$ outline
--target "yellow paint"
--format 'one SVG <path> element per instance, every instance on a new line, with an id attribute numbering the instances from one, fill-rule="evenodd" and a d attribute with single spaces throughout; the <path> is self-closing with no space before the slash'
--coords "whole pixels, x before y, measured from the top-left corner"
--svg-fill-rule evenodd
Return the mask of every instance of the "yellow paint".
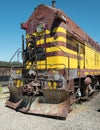
<path id="1" fill-rule="evenodd" d="M 96 52 L 93 48 L 89 46 L 85 46 L 85 58 L 86 68 L 89 69 L 100 69 L 100 52 Z"/>
<path id="2" fill-rule="evenodd" d="M 56 27 L 58 28 L 54 28 L 53 32 L 61 32 L 65 34 L 66 34 L 66 29 L 62 27 Z"/>
<path id="3" fill-rule="evenodd" d="M 77 73 L 78 77 L 80 77 L 80 72 Z"/>
<path id="4" fill-rule="evenodd" d="M 48 83 L 49 88 L 52 89 L 52 86 L 50 80 Z"/>
<path id="5" fill-rule="evenodd" d="M 55 39 L 54 37 L 46 38 L 46 43 L 57 42 L 62 42 L 66 43 L 66 38 L 62 36 L 60 36 Z M 37 40 L 36 44 L 38 45 L 43 44 L 45 44 L 45 39 L 39 39 L 41 40 Z"/>
<path id="6" fill-rule="evenodd" d="M 94 74 L 97 74 L 97 72 L 94 72 Z"/>
<path id="7" fill-rule="evenodd" d="M 49 89 L 56 89 L 57 85 L 57 83 L 55 82 L 51 82 L 49 81 L 48 83 Z"/>
<path id="8" fill-rule="evenodd" d="M 66 54 L 65 55 L 69 53 L 70 54 L 72 54 L 77 56 L 77 52 L 74 51 L 66 48 L 67 47 L 61 46 L 59 46 L 59 48 L 55 46 L 53 47 L 46 48 L 46 52 L 49 52 L 60 51 L 63 53 L 63 56 L 65 51 Z M 62 52 L 61 50 L 62 50 L 64 51 Z"/>
<path id="9" fill-rule="evenodd" d="M 72 41 L 63 36 L 59 36 L 55 38 L 54 37 L 50 37 L 46 38 L 46 40 L 45 42 L 45 38 L 41 37 L 43 38 L 39 40 L 37 40 L 36 44 L 39 45 L 45 44 L 48 43 L 53 43 L 53 41 L 56 45 L 57 42 L 61 42 L 65 43 L 65 47 L 60 45 L 59 47 L 62 49 L 60 49 L 57 47 L 56 46 L 52 47 L 46 48 L 46 53 L 50 52 L 54 52 L 56 51 L 61 52 L 65 55 L 64 56 L 51 56 L 46 58 L 46 61 L 37 61 L 37 64 L 39 69 L 43 69 L 46 68 L 45 63 L 49 64 L 51 65 L 47 65 L 47 68 L 64 68 L 64 66 L 62 65 L 55 65 L 58 64 L 65 64 L 66 68 L 68 68 L 68 59 L 67 55 L 71 54 L 75 56 L 74 58 L 70 58 L 69 61 L 70 59 L 70 69 L 73 68 L 73 69 L 77 69 L 78 63 L 77 56 L 77 52 L 73 50 L 66 48 L 66 44 L 67 42 L 71 45 L 72 45 L 77 48 L 77 44 L 79 44 L 81 46 L 80 51 L 80 57 L 83 58 L 79 61 L 80 65 L 80 68 L 83 69 L 84 69 L 84 64 L 86 69 L 100 69 L 100 52 L 96 52 L 93 48 L 86 43 L 82 43 L 82 41 L 72 38 L 74 39 Z M 65 28 L 61 27 L 57 27 L 53 29 L 53 32 L 57 33 L 60 32 L 66 35 L 66 34 L 70 36 L 72 35 L 68 32 L 67 32 Z M 40 33 L 35 32 L 31 35 L 40 36 L 45 36 L 45 34 L 49 34 L 52 32 L 49 30 L 45 30 L 44 32 Z M 31 65 L 31 62 L 25 67 L 29 69 Z M 26 37 L 27 39 L 31 37 L 32 36 L 28 35 Z M 85 56 L 84 55 L 84 44 L 85 46 Z M 85 75 L 87 75 L 90 73 L 86 72 L 85 71 Z M 60 51 L 63 50 L 64 52 Z M 85 59 L 85 60 L 84 62 L 84 57 Z M 94 73 L 97 74 L 97 72 Z M 65 54 L 64 53 L 65 51 Z M 92 72 L 91 73 L 92 75 Z"/>
<path id="10" fill-rule="evenodd" d="M 35 31 L 32 35 L 37 36 L 41 36 L 46 34 L 50 34 L 51 31 L 49 30 L 45 30 L 45 31 L 40 33 L 36 32 Z M 66 34 L 66 29 L 62 27 L 57 27 L 53 29 L 53 32 L 61 32 L 65 34 Z M 27 39 L 32 37 L 31 36 L 31 35 L 27 34 L 26 37 Z"/>
<path id="11" fill-rule="evenodd" d="M 29 48 L 32 44 L 33 43 L 28 43 L 27 45 Z"/>
<path id="12" fill-rule="evenodd" d="M 77 65 L 77 60 L 72 58 L 70 58 L 70 68 L 77 69 L 78 63 Z"/>
<path id="13" fill-rule="evenodd" d="M 16 70 L 16 74 L 21 74 L 22 72 L 22 70 L 18 70 L 20 69 Z"/>
<path id="14" fill-rule="evenodd" d="M 91 75 L 95 74 L 93 73 L 95 72 L 90 72 Z M 87 73 L 87 75 L 88 75 L 88 74 Z"/>
<path id="15" fill-rule="evenodd" d="M 19 80 L 16 80 L 16 87 L 24 86 L 23 85 L 23 81 Z"/>
<path id="16" fill-rule="evenodd" d="M 88 75 L 89 75 L 89 72 L 86 72 L 83 74 Z"/>
<path id="17" fill-rule="evenodd" d="M 46 38 L 46 43 L 54 42 L 59 42 L 57 41 L 62 42 L 66 43 L 66 38 L 62 36 L 58 36 L 56 39 L 53 37 Z M 66 34 L 66 32 L 65 28 L 61 27 L 57 27 L 53 29 L 53 32 L 58 33 L 56 32 L 61 32 L 65 34 Z M 50 34 L 50 30 L 47 30 L 41 33 L 34 32 L 32 35 L 39 36 L 47 34 Z M 36 42 L 37 45 L 44 44 L 45 42 L 45 38 L 41 39 Z M 26 40 L 27 39 L 31 38 L 31 35 L 27 34 L 26 36 Z"/>
<path id="18" fill-rule="evenodd" d="M 53 82 L 53 89 L 56 89 L 57 87 L 57 83 L 55 82 Z"/>
<path id="19" fill-rule="evenodd" d="M 68 58 L 63 56 L 56 56 L 52 57 L 48 57 L 47 59 L 47 63 L 52 65 L 48 65 L 47 69 L 48 68 L 60 68 L 61 69 L 66 67 L 67 69 L 68 67 L 68 62 Z M 72 68 L 77 68 L 77 60 L 75 59 L 70 58 L 70 62 L 69 60 L 70 64 L 69 62 L 70 66 L 69 67 Z M 54 64 L 59 64 L 57 65 Z M 64 65 L 65 65 L 65 66 L 64 67 Z"/>
<path id="20" fill-rule="evenodd" d="M 47 61 L 37 61 L 37 68 L 40 69 L 45 69 L 46 67 L 49 68 L 61 68 L 61 69 L 66 67 L 67 69 L 68 67 L 68 61 L 68 57 L 62 56 L 50 56 L 52 57 L 47 57 L 47 60 L 46 58 Z M 69 62 L 70 66 L 69 67 L 72 68 L 77 68 L 77 60 L 74 58 L 70 58 L 69 60 L 70 64 Z M 28 69 L 32 66 L 30 61 L 29 64 L 25 67 Z M 47 66 L 44 64 L 47 62 Z"/>

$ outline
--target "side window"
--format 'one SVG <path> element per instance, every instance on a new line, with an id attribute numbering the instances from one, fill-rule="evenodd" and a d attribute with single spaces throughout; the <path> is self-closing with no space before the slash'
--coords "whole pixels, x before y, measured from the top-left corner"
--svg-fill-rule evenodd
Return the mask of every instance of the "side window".
<path id="1" fill-rule="evenodd" d="M 74 37 L 73 37 L 69 35 L 66 36 L 67 42 L 66 46 L 69 50 L 70 49 L 77 52 L 77 43 L 76 45 L 75 41 Z"/>

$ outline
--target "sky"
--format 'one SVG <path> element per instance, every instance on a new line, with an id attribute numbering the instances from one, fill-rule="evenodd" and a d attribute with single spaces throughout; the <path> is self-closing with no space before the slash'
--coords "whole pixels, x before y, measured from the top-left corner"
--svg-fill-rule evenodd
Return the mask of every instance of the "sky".
<path id="1" fill-rule="evenodd" d="M 21 48 L 22 39 L 21 38 L 23 33 L 25 36 L 25 31 L 20 28 L 20 24 L 23 22 L 26 22 L 33 12 L 36 7 L 40 4 L 45 4 L 51 6 L 52 4 L 51 5 L 52 0 L 0 0 L 0 61 L 9 61 L 16 51 L 17 50 L 20 48 Z M 56 8 L 60 9 L 67 15 L 80 27 L 95 41 L 100 43 L 100 0 L 56 0 Z M 13 60 L 18 60 L 16 56 Z M 22 57 L 20 56 L 19 56 L 20 58 Z"/>

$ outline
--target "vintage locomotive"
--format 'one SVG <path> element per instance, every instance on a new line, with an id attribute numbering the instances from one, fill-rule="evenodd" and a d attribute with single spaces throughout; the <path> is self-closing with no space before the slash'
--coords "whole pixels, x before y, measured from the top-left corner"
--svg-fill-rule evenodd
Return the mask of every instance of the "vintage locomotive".
<path id="1" fill-rule="evenodd" d="M 26 45 L 24 45 L 24 37 L 22 37 L 22 47 L 23 67 L 17 74 L 14 78 L 14 83 L 13 87 L 9 85 L 10 95 L 9 99 L 6 103 L 6 106 L 13 108 L 18 111 L 25 112 L 23 113 L 37 114 L 49 116 L 56 117 L 66 118 L 67 114 L 71 111 L 71 106 L 74 102 L 79 101 L 85 100 L 99 88 L 100 78 L 100 45 L 94 41 L 77 25 L 66 15 L 60 10 L 55 8 L 55 4 L 53 0 L 52 7 L 45 5 L 40 5 L 35 9 L 33 13 L 27 21 L 26 23 L 21 23 L 21 28 L 26 30 Z"/>

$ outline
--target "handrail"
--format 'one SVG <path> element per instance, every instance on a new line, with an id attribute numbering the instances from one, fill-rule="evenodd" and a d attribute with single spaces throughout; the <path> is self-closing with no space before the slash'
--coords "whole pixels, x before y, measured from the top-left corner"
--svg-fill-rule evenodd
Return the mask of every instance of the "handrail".
<path id="1" fill-rule="evenodd" d="M 22 52 L 20 50 L 22 49 L 21 48 L 17 49 L 17 50 L 10 59 L 9 62 L 10 63 L 16 55 L 17 53 Z M 17 54 L 17 56 L 18 56 L 18 55 Z"/>

